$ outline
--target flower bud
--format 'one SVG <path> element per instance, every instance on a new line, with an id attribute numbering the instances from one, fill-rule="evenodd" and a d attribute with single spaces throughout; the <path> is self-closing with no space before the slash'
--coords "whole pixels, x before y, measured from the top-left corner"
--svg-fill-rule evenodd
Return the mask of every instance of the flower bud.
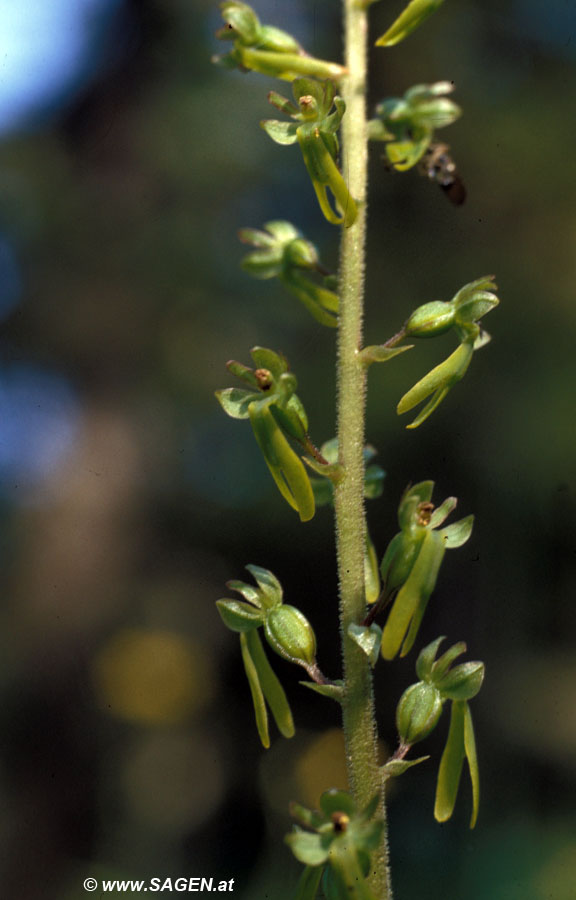
<path id="1" fill-rule="evenodd" d="M 406 323 L 405 327 L 406 335 L 413 337 L 433 337 L 445 333 L 453 326 L 455 318 L 455 309 L 452 303 L 441 301 L 435 301 L 423 305 L 414 311 Z"/>
<path id="2" fill-rule="evenodd" d="M 398 731 L 403 744 L 411 745 L 426 738 L 434 729 L 442 712 L 442 701 L 439 691 L 431 685 L 423 682 L 418 682 L 407 689 L 402 696 L 397 707 L 396 720 Z"/>
<path id="3" fill-rule="evenodd" d="M 289 661 L 307 666 L 311 665 L 315 662 L 316 642 L 314 631 L 306 618 L 299 610 L 292 606 L 285 604 L 272 610 L 268 613 L 265 623 L 265 634 L 269 644 L 278 654 Z"/>

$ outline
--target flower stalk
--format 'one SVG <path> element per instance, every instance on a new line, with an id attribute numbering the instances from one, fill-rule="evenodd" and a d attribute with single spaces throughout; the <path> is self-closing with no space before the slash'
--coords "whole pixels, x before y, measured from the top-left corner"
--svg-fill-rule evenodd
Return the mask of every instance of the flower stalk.
<path id="1" fill-rule="evenodd" d="M 341 83 L 341 92 L 347 109 L 341 128 L 343 151 L 342 171 L 358 209 L 357 221 L 349 228 L 342 228 L 339 281 L 340 313 L 338 336 L 338 433 L 339 461 L 345 474 L 335 487 L 336 533 L 340 597 L 340 622 L 343 654 L 345 691 L 342 703 L 348 777 L 356 803 L 365 807 L 375 795 L 379 795 L 378 814 L 385 822 L 383 782 L 379 772 L 377 753 L 377 735 L 370 661 L 348 634 L 349 627 L 362 621 L 365 610 L 364 555 L 366 526 L 364 512 L 364 446 L 366 369 L 359 357 L 362 344 L 366 224 L 367 147 L 366 89 L 367 59 L 367 10 L 353 0 L 344 0 L 345 67 L 348 73 Z M 384 900 L 391 898 L 387 854 L 386 828 L 384 827 L 379 851 L 374 852 L 369 883 L 376 896 Z"/>

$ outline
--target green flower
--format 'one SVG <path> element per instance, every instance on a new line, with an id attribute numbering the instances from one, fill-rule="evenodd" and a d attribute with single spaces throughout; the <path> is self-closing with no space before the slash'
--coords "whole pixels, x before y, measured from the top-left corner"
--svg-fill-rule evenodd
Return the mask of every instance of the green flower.
<path id="1" fill-rule="evenodd" d="M 236 361 L 230 361 L 227 365 L 228 370 L 249 385 L 251 390 L 232 388 L 217 391 L 216 396 L 225 412 L 233 418 L 250 420 L 255 437 L 270 472 L 280 492 L 292 508 L 298 512 L 302 521 L 308 521 L 313 517 L 315 509 L 314 496 L 307 472 L 300 458 L 291 447 L 288 439 L 298 442 L 308 451 L 313 447 L 307 432 L 308 422 L 304 407 L 295 392 L 297 385 L 295 376 L 289 372 L 288 363 L 281 355 L 262 347 L 256 347 L 250 352 L 256 368 L 252 369 Z"/>
<path id="2" fill-rule="evenodd" d="M 326 282 L 332 283 L 333 279 L 321 264 L 317 250 L 313 243 L 304 238 L 301 232 L 290 223 L 282 220 L 265 223 L 264 231 L 246 228 L 239 232 L 240 240 L 257 248 L 243 259 L 242 268 L 257 279 L 267 279 L 278 277 L 285 287 L 302 302 L 305 307 L 318 322 L 329 327 L 338 327 L 339 296 L 326 286 Z M 309 276 L 318 274 L 323 277 L 324 283 L 320 284 Z"/>
<path id="3" fill-rule="evenodd" d="M 429 85 L 423 84 L 414 86 L 407 91 L 403 98 L 389 98 L 380 102 L 376 108 L 376 117 L 368 123 L 369 139 L 377 141 L 386 142 L 385 152 L 389 164 L 397 171 L 405 171 L 411 168 L 421 160 L 432 142 L 435 130 L 452 124 L 461 114 L 461 109 L 446 96 L 454 90 L 454 83 L 444 81 Z"/>
<path id="4" fill-rule="evenodd" d="M 312 627 L 304 615 L 296 607 L 283 603 L 283 591 L 280 583 L 270 570 L 248 564 L 247 569 L 255 579 L 257 586 L 234 580 L 227 583 L 228 588 L 240 594 L 244 600 L 220 599 L 216 604 L 224 624 L 232 631 L 239 633 L 243 660 L 252 695 L 258 732 L 263 745 L 269 747 L 267 703 L 282 734 L 286 737 L 294 736 L 294 727 L 291 712 L 283 689 L 268 662 L 258 632 L 261 626 L 268 644 L 279 655 L 290 662 L 301 665 L 316 682 L 325 681 L 316 664 L 316 638 Z"/>
<path id="5" fill-rule="evenodd" d="M 298 887 L 298 900 L 314 900 L 321 880 L 326 898 L 346 897 L 350 900 L 377 900 L 365 880 L 370 868 L 370 857 L 372 852 L 377 849 L 381 840 L 384 824 L 380 818 L 374 818 L 379 800 L 377 795 L 363 811 L 358 811 L 352 797 L 344 791 L 330 790 L 321 795 L 320 802 L 320 811 L 311 811 L 295 803 L 291 804 L 291 814 L 306 830 L 298 827 L 285 838 L 295 857 L 306 866 Z"/>
<path id="6" fill-rule="evenodd" d="M 330 223 L 350 227 L 357 217 L 356 205 L 336 164 L 338 153 L 338 140 L 336 135 L 345 111 L 345 104 L 341 97 L 335 95 L 335 87 L 332 81 L 319 82 L 309 78 L 297 78 L 293 84 L 293 93 L 296 104 L 274 92 L 269 93 L 269 100 L 275 107 L 288 114 L 294 121 L 263 120 L 260 124 L 275 143 L 287 145 L 299 143 L 302 154 L 323 214 Z M 328 191 L 332 194 L 334 206 L 330 202 Z"/>
<path id="7" fill-rule="evenodd" d="M 295 38 L 287 32 L 269 25 L 262 25 L 255 11 L 248 5 L 237 0 L 228 0 L 221 4 L 222 16 L 226 25 L 217 32 L 218 39 L 233 42 L 233 48 L 228 54 L 213 57 L 213 62 L 227 68 L 238 68 L 245 71 L 251 70 L 267 75 L 290 81 L 299 76 L 305 75 L 322 78 L 339 79 L 345 72 L 345 68 L 338 64 L 308 56 Z"/>
<path id="8" fill-rule="evenodd" d="M 413 486 L 404 493 L 398 509 L 398 519 L 401 530 L 389 544 L 380 567 L 383 584 L 383 606 L 394 597 L 392 606 L 382 633 L 381 651 L 384 658 L 391 661 L 398 653 L 404 657 L 410 650 L 415 640 L 430 597 L 435 587 L 440 567 L 446 550 L 462 546 L 471 536 L 474 517 L 471 515 L 451 525 L 440 528 L 458 503 L 455 497 L 449 497 L 436 510 L 431 501 L 434 482 L 424 481 Z"/>
<path id="9" fill-rule="evenodd" d="M 439 637 L 421 651 L 415 668 L 421 681 L 407 688 L 399 701 L 396 718 L 400 741 L 400 748 L 392 759 L 397 764 L 413 745 L 427 737 L 437 725 L 444 703 L 451 701 L 451 723 L 445 748 L 439 766 L 434 814 L 437 820 L 443 822 L 450 818 L 454 809 L 460 782 L 464 759 L 467 760 L 472 786 L 472 813 L 469 827 L 473 828 L 477 820 L 479 804 L 479 771 L 471 713 L 468 702 L 480 692 L 484 677 L 484 664 L 478 660 L 453 666 L 454 661 L 466 651 L 466 645 L 462 642 L 455 644 L 436 661 L 436 655 L 444 637 Z"/>
<path id="10" fill-rule="evenodd" d="M 453 386 L 464 377 L 475 351 L 481 348 L 491 339 L 478 323 L 480 319 L 498 305 L 499 300 L 493 291 L 496 287 L 493 276 L 486 276 L 462 287 L 450 302 L 432 302 L 419 307 L 409 318 L 396 339 L 434 337 L 453 328 L 461 341 L 458 348 L 445 360 L 428 373 L 402 397 L 397 406 L 397 413 L 401 415 L 409 411 L 428 398 L 428 402 L 407 429 L 414 429 L 424 422 L 443 401 Z"/>

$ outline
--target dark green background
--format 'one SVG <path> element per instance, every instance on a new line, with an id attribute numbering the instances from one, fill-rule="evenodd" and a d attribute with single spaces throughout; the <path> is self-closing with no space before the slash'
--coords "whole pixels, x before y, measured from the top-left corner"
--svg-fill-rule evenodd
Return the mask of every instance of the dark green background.
<path id="1" fill-rule="evenodd" d="M 317 631 L 321 667 L 338 676 L 333 524 L 325 508 L 306 526 L 281 500 L 258 453 L 247 423 L 226 419 L 212 393 L 232 383 L 223 365 L 231 356 L 245 362 L 254 343 L 282 350 L 292 363 L 318 444 L 334 434 L 334 333 L 320 327 L 275 283 L 255 282 L 239 270 L 238 228 L 286 217 L 318 243 L 326 266 L 336 269 L 338 231 L 323 221 L 297 150 L 274 145 L 258 127 L 273 80 L 211 67 L 219 12 L 208 0 L 150 0 L 132 6 L 123 30 L 103 36 L 119 48 L 116 61 L 50 125 L 6 138 L 0 149 L 0 218 L 25 274 L 23 302 L 3 325 L 4 366 L 24 360 L 67 378 L 79 398 L 76 438 L 57 466 L 33 485 L 5 483 L 2 504 L 2 773 L 0 815 L 7 896 L 28 900 L 83 897 L 82 878 L 215 875 L 235 879 L 237 897 L 291 899 L 297 869 L 280 840 L 289 826 L 282 799 L 307 740 L 338 723 L 336 708 L 298 687 L 299 674 L 281 660 L 272 661 L 287 685 L 300 735 L 289 745 L 276 735 L 267 754 L 258 744 L 236 640 L 220 624 L 214 602 L 248 562 L 271 568 L 284 584 L 287 600 L 304 609 Z M 477 514 L 473 539 L 446 559 L 418 644 L 442 635 L 469 643 L 469 655 L 486 661 L 486 685 L 474 704 L 483 798 L 477 829 L 468 832 L 469 800 L 466 783 L 453 822 L 440 826 L 433 821 L 434 762 L 397 781 L 390 802 L 392 873 L 398 900 L 572 900 L 576 893 L 575 430 L 576 245 L 575 82 L 576 15 L 570 2 L 450 1 L 402 46 L 372 51 L 370 106 L 417 83 L 453 79 L 464 116 L 445 133 L 469 193 L 465 207 L 455 208 L 425 179 L 389 173 L 372 147 L 366 337 L 373 344 L 393 334 L 414 307 L 434 299 L 448 299 L 466 282 L 495 272 L 502 304 L 485 322 L 494 337 L 431 420 L 412 433 L 394 413 L 399 396 L 454 347 L 450 335 L 370 372 L 368 435 L 387 474 L 383 499 L 369 504 L 369 525 L 380 554 L 394 532 L 397 500 L 408 482 L 434 478 L 437 501 L 456 494 L 461 515 Z M 173 632 L 188 639 L 205 699 L 174 724 L 155 725 L 109 716 L 94 692 L 94 666 L 107 642 L 125 627 Z M 340 58 L 339 5 L 331 0 L 267 4 L 265 20 L 293 31 L 314 55 Z M 383 738 L 394 747 L 394 703 L 413 678 L 414 653 L 400 665 L 380 665 L 376 689 Z M 402 4 L 385 1 L 372 8 L 372 39 L 384 31 Z M 421 749 L 439 760 L 447 720 Z"/>

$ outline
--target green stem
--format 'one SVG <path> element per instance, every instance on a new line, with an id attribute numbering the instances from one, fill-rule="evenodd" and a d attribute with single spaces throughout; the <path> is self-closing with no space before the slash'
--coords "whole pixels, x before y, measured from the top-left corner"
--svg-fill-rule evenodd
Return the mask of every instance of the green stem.
<path id="1" fill-rule="evenodd" d="M 338 424 L 339 460 L 344 469 L 344 475 L 335 489 L 336 527 L 340 597 L 340 623 L 346 688 L 343 701 L 343 719 L 348 775 L 352 791 L 359 806 L 365 806 L 378 792 L 381 798 L 379 812 L 385 819 L 383 784 L 378 763 L 377 732 L 371 671 L 368 658 L 348 636 L 349 624 L 362 622 L 365 613 L 364 557 L 365 529 L 363 486 L 364 467 L 363 456 L 365 417 L 365 368 L 357 357 L 362 344 L 366 217 L 367 152 L 366 96 L 367 48 L 367 11 L 355 0 L 343 0 L 345 28 L 345 62 L 348 72 L 341 86 L 347 109 L 342 122 L 343 174 L 351 194 L 358 202 L 358 217 L 350 228 L 343 227 L 340 257 L 340 313 L 338 337 Z M 382 845 L 373 855 L 369 884 L 378 900 L 391 900 L 386 828 Z"/>

